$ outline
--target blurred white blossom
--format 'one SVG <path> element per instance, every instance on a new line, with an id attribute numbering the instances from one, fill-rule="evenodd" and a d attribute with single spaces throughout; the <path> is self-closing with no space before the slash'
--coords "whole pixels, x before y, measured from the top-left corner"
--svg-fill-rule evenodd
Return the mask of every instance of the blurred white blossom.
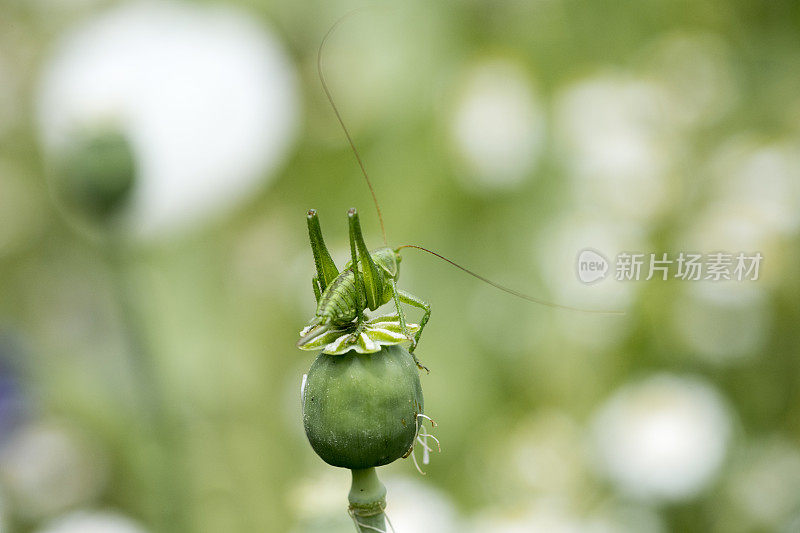
<path id="1" fill-rule="evenodd" d="M 106 511 L 75 511 L 51 522 L 36 533 L 146 533 L 145 529 L 131 519 L 114 512 Z"/>
<path id="2" fill-rule="evenodd" d="M 557 150 L 572 179 L 573 193 L 579 204 L 617 217 L 623 220 L 646 221 L 661 213 L 669 206 L 673 195 L 667 175 L 679 149 L 671 122 L 664 106 L 664 91 L 657 84 L 625 74 L 607 73 L 588 78 L 564 88 L 557 97 L 555 113 Z"/>
<path id="3" fill-rule="evenodd" d="M 771 234 L 793 235 L 800 227 L 800 152 L 800 146 L 794 139 L 786 139 L 773 142 L 762 142 L 754 136 L 735 136 L 722 144 L 712 155 L 708 168 L 712 186 L 712 198 L 728 212 L 738 214 L 747 220 L 759 231 L 767 236 Z M 751 251 L 759 249 L 757 245 L 752 245 Z"/>
<path id="4" fill-rule="evenodd" d="M 522 66 L 509 60 L 493 59 L 473 65 L 464 82 L 456 101 L 451 134 L 455 149 L 465 167 L 469 181 L 465 185 L 476 185 L 482 189 L 505 189 L 515 187 L 531 174 L 542 152 L 545 128 L 544 117 L 536 94 L 527 74 Z"/>
<path id="5" fill-rule="evenodd" d="M 667 109 L 671 120 L 677 121 L 680 126 L 689 127 L 712 123 L 723 117 L 739 99 L 738 89 L 740 84 L 732 65 L 729 47 L 722 37 L 714 34 L 695 34 L 684 32 L 675 32 L 657 38 L 646 55 L 645 62 L 646 76 L 664 88 Z"/>
<path id="6" fill-rule="evenodd" d="M 760 287 L 751 283 L 730 281 L 726 282 L 693 282 L 684 285 L 672 308 L 672 320 L 677 338 L 683 341 L 693 354 L 703 360 L 717 364 L 729 364 L 757 355 L 763 343 L 767 338 L 768 327 L 771 322 L 771 312 L 766 296 Z"/>
<path id="7" fill-rule="evenodd" d="M 0 472 L 4 481 L 4 487 L 15 503 L 15 511 L 24 516 L 38 518 L 50 516 L 71 507 L 93 501 L 105 486 L 107 475 L 107 465 L 104 455 L 75 429 L 60 423 L 42 422 L 20 429 L 6 445 L 0 457 Z"/>
<path id="8" fill-rule="evenodd" d="M 638 285 L 630 283 L 617 283 L 610 279 L 591 285 L 583 284 L 577 276 L 576 263 L 579 251 L 588 247 L 603 253 L 608 260 L 613 262 L 615 254 L 622 250 L 634 250 L 646 248 L 641 232 L 635 226 L 574 210 L 568 211 L 548 225 L 544 226 L 534 242 L 533 251 L 534 260 L 540 265 L 545 285 L 550 293 L 542 299 L 577 308 L 591 310 L 623 311 L 633 303 Z M 613 315 L 560 310 L 553 310 L 550 314 L 564 341 L 579 347 L 600 349 L 612 346 L 621 341 L 631 322 L 630 315 Z"/>
<path id="9" fill-rule="evenodd" d="M 795 443 L 776 437 L 757 439 L 747 445 L 732 466 L 726 489 L 731 505 L 736 511 L 736 516 L 743 526 L 740 530 L 777 530 L 780 525 L 792 519 L 794 514 L 800 507 L 800 450 Z"/>
<path id="10" fill-rule="evenodd" d="M 726 455 L 731 435 L 732 423 L 726 402 L 711 385 L 693 377 L 682 377 L 666 374 L 658 374 L 641 381 L 623 386 L 599 408 L 593 419 L 592 430 L 595 451 L 599 468 L 606 473 L 623 493 L 645 500 L 670 501 L 690 499 L 707 487 L 716 477 Z"/>
<path id="11" fill-rule="evenodd" d="M 648 508 L 609 502 L 596 508 L 586 510 L 580 505 L 562 498 L 549 497 L 536 499 L 528 507 L 517 509 L 493 509 L 479 514 L 473 521 L 469 529 L 470 533 L 661 533 L 666 530 L 663 522 L 657 514 Z"/>
<path id="12" fill-rule="evenodd" d="M 433 533 L 454 533 L 461 530 L 457 513 L 453 505 L 445 493 L 439 490 L 427 480 L 409 477 L 387 477 L 385 483 L 387 490 L 387 515 L 398 532 Z"/>
<path id="13" fill-rule="evenodd" d="M 493 470 L 498 480 L 490 489 L 503 491 L 510 490 L 517 491 L 521 494 L 570 495 L 580 494 L 586 487 L 587 483 L 586 455 L 582 440 L 583 436 L 582 427 L 565 413 L 557 411 L 542 411 L 529 419 L 521 422 L 507 434 L 503 434 L 498 452 L 492 455 L 494 459 L 485 475 L 490 476 Z"/>
<path id="14" fill-rule="evenodd" d="M 134 233 L 152 237 L 184 228 L 231 207 L 253 192 L 284 158 L 297 126 L 298 107 L 294 69 L 280 43 L 272 33 L 245 14 L 228 7 L 168 2 L 136 2 L 116 7 L 91 19 L 64 37 L 42 74 L 37 105 L 41 138 L 48 153 L 57 154 L 78 132 L 111 126 L 121 128 L 131 141 L 139 170 L 128 217 Z"/>

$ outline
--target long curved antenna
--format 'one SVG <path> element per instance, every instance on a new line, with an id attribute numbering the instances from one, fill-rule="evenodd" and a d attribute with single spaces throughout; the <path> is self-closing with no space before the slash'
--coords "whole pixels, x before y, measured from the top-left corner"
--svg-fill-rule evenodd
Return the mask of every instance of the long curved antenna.
<path id="1" fill-rule="evenodd" d="M 587 313 L 610 314 L 625 314 L 625 311 L 597 310 L 590 310 L 577 308 L 545 301 L 540 299 L 517 291 L 499 284 L 466 268 L 439 254 L 426 248 L 416 245 L 406 244 L 397 248 L 398 251 L 404 248 L 411 248 L 421 250 L 433 255 L 468 274 L 500 290 L 517 297 L 545 306 Z"/>
<path id="2" fill-rule="evenodd" d="M 319 78 L 326 96 L 342 128 L 356 158 L 363 175 L 369 188 L 377 213 L 380 224 L 384 245 L 386 245 L 387 241 L 384 223 L 374 188 L 368 175 L 364 164 L 339 111 L 334 101 L 325 79 L 322 67 L 322 53 L 327 40 L 337 27 L 349 17 L 359 10 L 357 9 L 346 14 L 334 23 L 325 35 L 322 40 L 319 47 L 317 57 L 317 69 Z"/>

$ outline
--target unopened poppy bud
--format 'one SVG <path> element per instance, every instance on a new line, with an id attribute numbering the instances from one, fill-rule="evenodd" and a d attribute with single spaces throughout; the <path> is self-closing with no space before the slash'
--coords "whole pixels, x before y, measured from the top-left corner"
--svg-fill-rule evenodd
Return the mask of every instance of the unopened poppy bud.
<path id="1" fill-rule="evenodd" d="M 375 353 L 363 354 L 351 351 L 341 355 L 319 354 L 309 370 L 302 393 L 303 417 L 306 434 L 315 452 L 330 465 L 352 469 L 365 469 L 388 464 L 405 455 L 410 451 L 417 434 L 417 416 L 423 412 L 423 398 L 417 367 L 410 353 L 400 345 L 389 345 Z"/>
<path id="2" fill-rule="evenodd" d="M 129 142 L 125 136 L 112 130 L 102 130 L 90 134 L 86 133 L 81 135 L 68 147 L 64 149 L 55 164 L 53 183 L 59 199 L 64 203 L 68 210 L 84 218 L 97 221 L 103 221 L 117 214 L 127 201 L 135 179 L 136 167 L 132 150 Z"/>

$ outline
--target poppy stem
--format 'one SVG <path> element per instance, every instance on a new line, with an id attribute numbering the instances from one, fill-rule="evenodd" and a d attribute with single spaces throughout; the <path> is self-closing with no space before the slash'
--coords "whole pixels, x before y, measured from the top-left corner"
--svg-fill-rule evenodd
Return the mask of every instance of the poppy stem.
<path id="1" fill-rule="evenodd" d="M 386 488 L 378 478 L 375 468 L 351 470 L 352 474 L 352 483 L 348 498 L 350 504 L 349 511 L 359 533 L 387 532 L 386 525 L 387 521 L 384 512 L 386 505 Z"/>

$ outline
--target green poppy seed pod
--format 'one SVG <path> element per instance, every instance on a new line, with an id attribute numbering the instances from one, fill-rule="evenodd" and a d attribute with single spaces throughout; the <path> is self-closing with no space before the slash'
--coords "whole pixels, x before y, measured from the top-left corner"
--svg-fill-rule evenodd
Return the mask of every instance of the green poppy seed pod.
<path id="1" fill-rule="evenodd" d="M 383 346 L 379 353 L 361 354 L 351 351 L 343 355 L 320 354 L 310 368 L 303 389 L 302 400 L 305 431 L 313 449 L 329 465 L 356 470 L 376 467 L 390 463 L 408 453 L 416 437 L 417 415 L 423 412 L 423 396 L 417 368 L 410 353 L 399 345 Z"/>
<path id="2" fill-rule="evenodd" d="M 58 195 L 70 211 L 90 220 L 105 220 L 118 213 L 129 197 L 135 178 L 136 169 L 133 153 L 129 142 L 125 136 L 113 130 L 103 130 L 94 132 L 86 132 L 77 136 L 75 141 L 61 153 L 54 169 L 53 184 Z"/>

